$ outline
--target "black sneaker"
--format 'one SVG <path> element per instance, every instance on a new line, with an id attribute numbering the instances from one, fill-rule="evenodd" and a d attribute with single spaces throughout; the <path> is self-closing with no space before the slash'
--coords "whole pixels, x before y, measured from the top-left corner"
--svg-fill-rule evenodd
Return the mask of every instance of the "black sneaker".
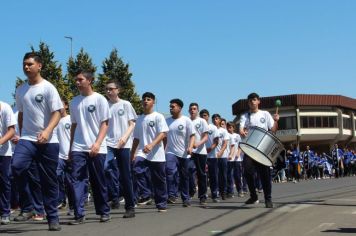
<path id="1" fill-rule="evenodd" d="M 113 200 L 111 203 L 110 207 L 112 208 L 110 209 L 119 209 L 120 205 L 120 202 L 117 200 Z"/>
<path id="2" fill-rule="evenodd" d="M 79 218 L 76 218 L 73 220 L 69 222 L 68 221 L 68 225 L 76 225 L 83 224 L 85 221 L 85 217 L 83 216 Z"/>
<path id="3" fill-rule="evenodd" d="M 167 212 L 167 208 L 165 207 L 160 207 L 159 209 L 158 207 L 158 212 L 163 213 Z"/>
<path id="4" fill-rule="evenodd" d="M 168 198 L 167 203 L 171 204 L 175 204 L 177 199 L 175 199 L 177 198 L 172 196 Z"/>
<path id="5" fill-rule="evenodd" d="M 33 215 L 33 213 L 31 212 L 21 212 L 19 215 L 14 218 L 14 221 L 18 222 L 22 222 L 27 221 L 31 219 L 32 219 Z"/>
<path id="6" fill-rule="evenodd" d="M 152 199 L 149 197 L 145 198 L 143 198 L 139 199 L 137 204 L 140 205 L 148 205 L 152 203 Z"/>
<path id="7" fill-rule="evenodd" d="M 133 209 L 129 209 L 128 211 L 127 209 L 123 216 L 123 218 L 134 218 L 135 216 L 135 210 Z"/>
<path id="8" fill-rule="evenodd" d="M 249 199 L 244 203 L 249 205 L 250 204 L 258 204 L 259 202 L 260 201 L 256 198 L 249 198 Z"/>
<path id="9" fill-rule="evenodd" d="M 207 204 L 206 200 L 207 199 L 203 198 L 201 199 L 200 200 L 200 205 L 206 206 Z"/>
<path id="10" fill-rule="evenodd" d="M 51 231 L 61 231 L 61 227 L 59 223 L 57 222 L 53 222 L 55 223 L 49 223 L 49 227 L 48 230 Z"/>
<path id="11" fill-rule="evenodd" d="M 110 215 L 101 215 L 100 218 L 100 222 L 102 222 L 102 223 L 110 221 L 111 219 Z"/>
<path id="12" fill-rule="evenodd" d="M 191 205 L 191 204 L 188 200 L 183 202 L 183 207 L 190 207 Z"/>
<path id="13" fill-rule="evenodd" d="M 271 200 L 267 200 L 265 203 L 265 207 L 268 208 L 273 208 L 273 204 Z"/>

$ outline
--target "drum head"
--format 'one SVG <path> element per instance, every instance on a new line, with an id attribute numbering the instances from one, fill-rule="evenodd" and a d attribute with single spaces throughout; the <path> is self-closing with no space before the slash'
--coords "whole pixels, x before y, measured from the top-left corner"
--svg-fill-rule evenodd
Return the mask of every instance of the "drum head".
<path id="1" fill-rule="evenodd" d="M 240 143 L 240 147 L 245 154 L 246 154 L 256 161 L 262 164 L 263 165 L 268 166 L 272 166 L 272 162 L 261 152 L 253 147 L 245 143 Z"/>

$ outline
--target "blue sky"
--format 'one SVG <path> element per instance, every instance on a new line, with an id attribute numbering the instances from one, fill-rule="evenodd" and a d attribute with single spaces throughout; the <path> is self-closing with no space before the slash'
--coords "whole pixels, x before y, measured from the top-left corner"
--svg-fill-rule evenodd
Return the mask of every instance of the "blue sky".
<path id="1" fill-rule="evenodd" d="M 154 1 L 88 1 L 79 1 L 5 1 L 0 10 L 1 33 L 0 56 L 1 69 L 0 100 L 11 103 L 17 76 L 24 78 L 22 71 L 22 58 L 32 45 L 37 46 L 41 40 L 48 44 L 65 71 L 65 64 L 70 54 L 70 41 L 63 36 L 73 36 L 73 51 L 75 56 L 82 46 L 91 56 L 101 73 L 101 63 L 115 46 L 118 50 L 120 55 L 130 66 L 137 92 L 141 94 L 146 91 L 153 91 L 157 97 L 157 111 L 168 113 L 169 100 L 178 97 L 186 103 L 185 115 L 190 102 L 197 102 L 212 113 L 219 113 L 229 120 L 233 118 L 230 106 L 239 99 L 244 98 L 251 92 L 255 91 L 262 96 L 270 96 L 300 93 L 335 94 L 355 97 L 356 61 L 356 0 L 303 0 L 293 1 L 279 0 L 241 1 L 237 0 L 215 1 L 204 0 Z"/>

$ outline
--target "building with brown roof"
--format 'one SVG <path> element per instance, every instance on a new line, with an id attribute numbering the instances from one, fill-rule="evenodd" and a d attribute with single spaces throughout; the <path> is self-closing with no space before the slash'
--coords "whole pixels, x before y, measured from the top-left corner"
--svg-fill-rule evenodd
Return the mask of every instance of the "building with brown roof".
<path id="1" fill-rule="evenodd" d="M 279 129 L 276 134 L 279 139 L 286 145 L 293 144 L 299 145 L 302 151 L 307 144 L 319 150 L 327 151 L 331 148 L 333 144 L 337 143 L 344 147 L 349 147 L 356 148 L 356 142 L 355 130 L 356 122 L 356 99 L 338 95 L 292 94 L 294 95 L 288 95 L 268 97 L 261 97 L 260 109 L 267 110 L 273 115 L 276 110 L 275 102 L 278 98 L 282 103 L 279 109 L 280 118 L 279 125 Z M 241 114 L 248 110 L 248 106 L 247 99 L 241 99 L 232 105 L 233 115 L 237 115 L 235 121 L 238 121 Z"/>

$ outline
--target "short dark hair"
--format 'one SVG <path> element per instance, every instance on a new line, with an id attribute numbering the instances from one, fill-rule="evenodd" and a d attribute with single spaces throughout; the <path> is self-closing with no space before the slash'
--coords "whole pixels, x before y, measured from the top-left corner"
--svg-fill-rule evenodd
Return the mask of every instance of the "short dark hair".
<path id="1" fill-rule="evenodd" d="M 234 122 L 230 121 L 231 122 L 227 122 L 227 127 L 233 127 L 235 131 L 236 129 L 236 124 Z"/>
<path id="2" fill-rule="evenodd" d="M 192 102 L 191 104 L 190 102 L 189 108 L 193 106 L 196 106 L 199 110 L 199 106 L 198 103 L 194 102 Z"/>
<path id="3" fill-rule="evenodd" d="M 225 118 L 221 118 L 221 121 L 224 121 L 226 124 L 227 122 Z"/>
<path id="4" fill-rule="evenodd" d="M 209 117 L 210 115 L 210 114 L 208 110 L 206 109 L 202 109 L 199 113 L 200 116 L 203 116 L 203 114 L 208 114 Z"/>
<path id="5" fill-rule="evenodd" d="M 213 119 L 217 118 L 221 119 L 221 116 L 218 114 L 213 114 L 212 116 L 212 120 L 215 120 Z"/>
<path id="6" fill-rule="evenodd" d="M 42 58 L 38 52 L 29 52 L 25 53 L 25 54 L 23 58 L 23 62 L 24 61 L 27 59 L 32 58 L 37 62 L 42 64 Z"/>
<path id="7" fill-rule="evenodd" d="M 153 93 L 149 92 L 146 92 L 142 95 L 142 99 L 146 98 L 150 98 L 154 100 L 155 100 L 155 96 Z"/>
<path id="8" fill-rule="evenodd" d="M 114 83 L 117 88 L 121 88 L 121 85 L 119 81 L 115 79 L 109 79 L 106 83 L 106 85 L 110 83 Z"/>
<path id="9" fill-rule="evenodd" d="M 182 100 L 177 98 L 170 100 L 171 105 L 173 103 L 177 104 L 180 108 L 183 108 L 184 104 Z"/>
<path id="10" fill-rule="evenodd" d="M 248 100 L 253 99 L 255 98 L 260 99 L 259 95 L 257 93 L 253 92 L 254 93 L 250 93 L 247 98 Z"/>
<path id="11" fill-rule="evenodd" d="M 91 80 L 91 83 L 93 83 L 95 78 L 95 76 L 93 72 L 86 70 L 82 69 L 78 69 L 76 73 L 76 77 L 77 76 L 80 74 L 82 74 L 86 79 Z"/>

